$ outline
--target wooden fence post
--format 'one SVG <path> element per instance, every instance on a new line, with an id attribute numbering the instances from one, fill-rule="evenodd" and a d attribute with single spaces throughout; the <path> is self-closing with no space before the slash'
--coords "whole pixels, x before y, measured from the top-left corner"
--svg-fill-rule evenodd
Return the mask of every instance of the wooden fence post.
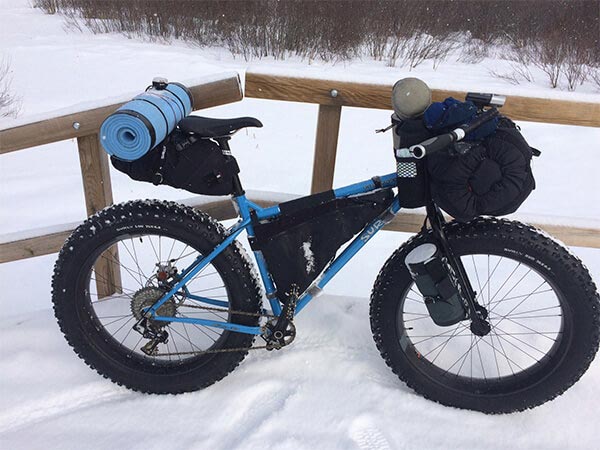
<path id="1" fill-rule="evenodd" d="M 314 158 L 311 191 L 313 194 L 331 189 L 333 185 L 333 180 L 339 131 L 341 112 L 341 106 L 323 105 L 319 105 Z"/>
<path id="2" fill-rule="evenodd" d="M 89 217 L 107 206 L 112 204 L 113 200 L 108 157 L 99 144 L 99 138 L 97 134 L 77 138 L 78 147 L 87 213 Z M 113 246 L 102 254 L 94 268 L 96 273 L 96 282 L 98 298 L 106 297 L 121 291 L 121 280 L 118 259 L 117 247 Z"/>

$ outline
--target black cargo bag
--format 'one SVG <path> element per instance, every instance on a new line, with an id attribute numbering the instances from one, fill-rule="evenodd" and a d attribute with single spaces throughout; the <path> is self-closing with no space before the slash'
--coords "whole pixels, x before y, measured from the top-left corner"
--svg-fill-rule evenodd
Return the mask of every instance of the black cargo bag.
<path id="1" fill-rule="evenodd" d="M 530 166 L 532 155 L 540 153 L 529 146 L 513 122 L 504 117 L 500 120 L 496 131 L 481 141 L 472 143 L 468 151 L 456 151 L 456 147 L 450 146 L 445 150 L 432 154 L 427 157 L 431 195 L 435 203 L 458 221 L 468 221 L 480 215 L 502 216 L 516 211 L 536 186 Z"/>
<path id="2" fill-rule="evenodd" d="M 253 213 L 253 225 L 255 236 L 250 242 L 253 249 L 261 251 L 278 292 L 279 300 L 286 301 L 290 296 L 302 294 L 325 268 L 335 256 L 338 249 L 390 206 L 394 195 L 390 188 L 368 194 L 339 199 L 335 199 L 332 191 L 322 193 L 280 204 L 281 213 L 277 218 L 259 221 Z"/>
<path id="3" fill-rule="evenodd" d="M 218 144 L 211 140 L 205 139 L 176 130 L 161 144 L 147 153 L 141 158 L 134 161 L 123 161 L 111 155 L 111 162 L 116 169 L 127 174 L 131 178 L 138 181 L 150 182 L 156 185 L 163 184 L 198 194 L 211 195 L 230 195 L 233 191 L 233 178 L 240 170 L 234 157 L 224 155 Z"/>

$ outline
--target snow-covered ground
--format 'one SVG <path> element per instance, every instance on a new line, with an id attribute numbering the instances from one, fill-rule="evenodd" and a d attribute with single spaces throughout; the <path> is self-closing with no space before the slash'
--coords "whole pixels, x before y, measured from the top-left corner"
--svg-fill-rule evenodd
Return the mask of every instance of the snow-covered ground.
<path id="1" fill-rule="evenodd" d="M 373 344 L 368 324 L 368 296 L 377 272 L 389 254 L 409 236 L 403 233 L 381 232 L 329 287 L 327 296 L 317 299 L 298 319 L 299 338 L 290 348 L 274 353 L 253 353 L 230 377 L 204 391 L 176 397 L 148 397 L 122 389 L 99 377 L 78 360 L 61 336 L 50 311 L 50 277 L 56 254 L 0 265 L 0 342 L 0 438 L 3 448 L 187 448 L 220 449 L 257 447 L 298 449 L 307 448 L 598 448 L 600 442 L 596 430 L 600 392 L 600 364 L 597 360 L 580 382 L 554 402 L 518 415 L 494 417 L 442 407 L 412 394 L 386 367 Z M 59 17 L 45 15 L 29 7 L 27 0 L 0 0 L 0 54 L 11 56 L 15 93 L 22 98 L 21 118 L 142 90 L 155 74 L 182 81 L 208 74 L 245 69 L 248 64 L 219 49 L 199 49 L 177 42 L 170 44 L 146 43 L 117 36 L 66 32 Z M 200 112 L 204 115 L 220 117 L 252 115 L 263 121 L 265 128 L 239 133 L 232 142 L 246 188 L 301 194 L 309 192 L 317 108 L 312 105 L 246 99 L 239 103 Z M 538 186 L 515 217 L 600 227 L 598 168 L 600 161 L 600 129 L 521 123 L 525 136 L 544 153 L 533 166 Z M 0 234 L 84 220 L 85 212 L 76 147 L 73 141 L 66 141 L 0 156 Z M 588 84 L 575 94 L 546 89 L 543 81 L 514 87 L 488 75 L 488 70 L 508 68 L 506 61 L 487 59 L 475 66 L 448 60 L 436 72 L 426 63 L 410 73 L 367 60 L 338 64 L 261 61 L 251 63 L 261 70 L 298 71 L 306 75 L 358 80 L 390 82 L 408 75 L 420 77 L 434 87 L 600 101 L 600 97 Z M 344 108 L 334 184 L 339 186 L 395 170 L 389 134 L 376 136 L 373 131 L 389 123 L 389 112 Z M 124 174 L 112 173 L 115 201 L 139 198 L 182 199 L 189 193 L 132 182 Z M 573 247 L 596 279 L 600 283 L 600 251 Z M 0 127 L 11 126 L 8 118 Z"/>

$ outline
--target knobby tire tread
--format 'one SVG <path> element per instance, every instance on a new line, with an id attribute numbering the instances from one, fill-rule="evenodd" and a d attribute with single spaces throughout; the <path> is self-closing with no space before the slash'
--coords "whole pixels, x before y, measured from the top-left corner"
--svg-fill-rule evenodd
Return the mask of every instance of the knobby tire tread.
<path id="1" fill-rule="evenodd" d="M 580 286 L 584 293 L 580 298 L 570 301 L 579 301 L 586 302 L 586 307 L 589 312 L 591 325 L 588 336 L 583 343 L 575 343 L 585 345 L 586 355 L 572 375 L 560 388 L 542 398 L 531 399 L 526 397 L 520 404 L 497 404 L 492 406 L 486 401 L 479 404 L 475 401 L 468 407 L 454 404 L 451 397 L 441 398 L 432 396 L 426 383 L 422 383 L 416 370 L 396 360 L 391 356 L 393 343 L 386 340 L 382 327 L 383 316 L 382 301 L 389 292 L 390 279 L 398 270 L 398 264 L 403 264 L 404 258 L 408 252 L 428 239 L 431 234 L 431 230 L 412 237 L 391 255 L 382 268 L 376 280 L 372 291 L 370 309 L 370 318 L 372 333 L 377 347 L 386 363 L 399 378 L 418 394 L 428 399 L 444 405 L 476 410 L 491 414 L 501 414 L 527 410 L 552 400 L 561 395 L 581 378 L 593 360 L 598 350 L 600 341 L 600 299 L 595 284 L 586 268 L 581 261 L 559 242 L 529 225 L 504 219 L 478 218 L 468 223 L 452 222 L 445 225 L 445 232 L 451 244 L 455 239 L 469 239 L 483 237 L 527 245 L 548 257 L 560 260 L 569 273 L 561 276 L 567 276 Z"/>
<path id="2" fill-rule="evenodd" d="M 69 281 L 64 278 L 65 269 L 76 259 L 77 251 L 81 241 L 92 238 L 95 233 L 89 230 L 101 230 L 107 227 L 113 227 L 123 223 L 135 223 L 136 218 L 142 218 L 151 215 L 155 218 L 178 223 L 190 227 L 213 245 L 217 245 L 225 239 L 226 231 L 224 227 L 209 215 L 177 203 L 159 200 L 136 200 L 110 206 L 91 216 L 72 233 L 63 246 L 56 261 L 52 278 L 52 297 L 54 313 L 61 331 L 69 344 L 80 359 L 103 377 L 132 390 L 148 394 L 175 394 L 202 389 L 222 379 L 234 370 L 246 356 L 255 339 L 254 335 L 245 335 L 244 345 L 245 349 L 238 352 L 222 353 L 218 355 L 237 355 L 237 358 L 225 357 L 212 362 L 220 365 L 215 375 L 208 379 L 203 379 L 173 388 L 169 386 L 159 387 L 155 382 L 151 385 L 138 382 L 141 373 L 132 371 L 132 375 L 129 380 L 115 379 L 100 369 L 102 356 L 89 351 L 90 347 L 81 334 L 73 331 L 79 324 L 67 323 L 68 302 L 75 301 L 62 289 L 67 289 Z M 239 243 L 235 243 L 223 251 L 242 282 L 246 290 L 250 305 L 246 312 L 261 313 L 261 287 L 252 264 L 243 247 Z"/>

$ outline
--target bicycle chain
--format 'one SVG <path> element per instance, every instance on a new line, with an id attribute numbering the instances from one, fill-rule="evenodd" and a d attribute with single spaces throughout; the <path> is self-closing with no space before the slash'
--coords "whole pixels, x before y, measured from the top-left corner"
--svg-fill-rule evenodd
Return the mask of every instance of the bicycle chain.
<path id="1" fill-rule="evenodd" d="M 248 347 L 230 348 L 214 350 L 194 351 L 170 353 L 157 353 L 151 356 L 171 356 L 194 355 L 221 353 L 226 353 L 255 350 L 267 349 L 267 345 L 259 346 L 247 348 Z M 231 311 L 218 308 L 200 306 L 198 305 L 192 305 L 186 304 L 185 306 L 190 308 L 211 311 L 222 312 L 240 315 L 259 317 L 278 318 L 275 315 L 263 313 L 254 313 L 242 311 Z"/>

